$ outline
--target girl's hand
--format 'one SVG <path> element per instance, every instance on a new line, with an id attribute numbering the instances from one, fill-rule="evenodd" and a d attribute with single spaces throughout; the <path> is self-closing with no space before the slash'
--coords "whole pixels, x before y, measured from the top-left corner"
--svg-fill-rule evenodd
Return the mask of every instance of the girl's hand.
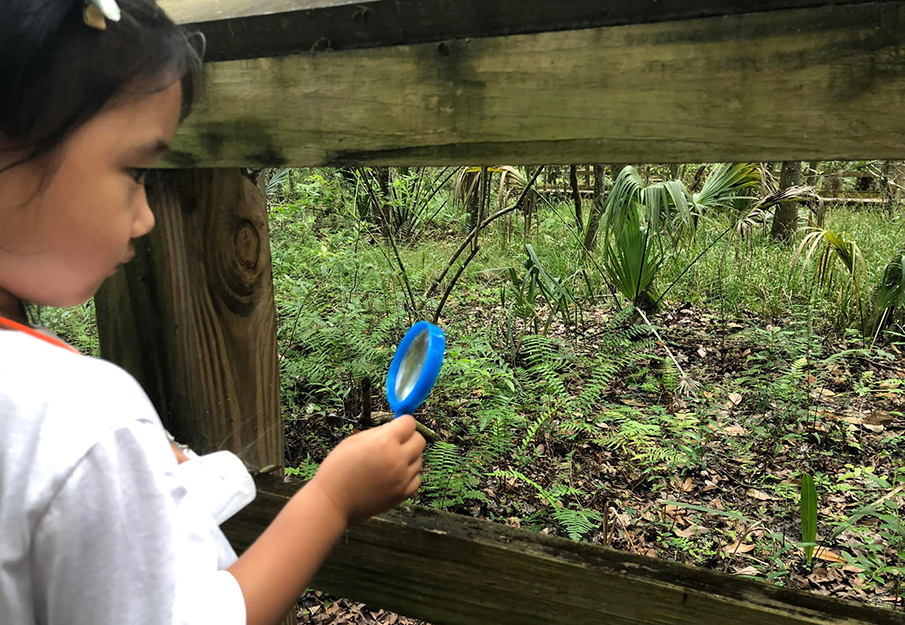
<path id="1" fill-rule="evenodd" d="M 188 456 L 178 447 L 174 444 L 170 443 L 173 452 L 178 464 L 181 464 L 189 460 Z"/>
<path id="2" fill-rule="evenodd" d="M 327 456 L 310 484 L 319 488 L 348 521 L 360 520 L 389 509 L 413 495 L 420 485 L 421 456 L 426 444 L 424 438 L 415 430 L 415 419 L 407 414 L 381 426 L 356 434 L 342 442 Z"/>

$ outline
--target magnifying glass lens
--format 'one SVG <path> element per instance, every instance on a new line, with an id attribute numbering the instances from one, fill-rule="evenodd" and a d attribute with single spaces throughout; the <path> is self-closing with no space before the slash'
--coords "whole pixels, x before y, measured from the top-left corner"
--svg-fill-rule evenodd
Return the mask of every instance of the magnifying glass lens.
<path id="1" fill-rule="evenodd" d="M 402 360 L 395 383 L 395 392 L 398 399 L 403 400 L 412 392 L 424 366 L 430 341 L 429 332 L 426 328 L 419 333 L 411 343 Z"/>

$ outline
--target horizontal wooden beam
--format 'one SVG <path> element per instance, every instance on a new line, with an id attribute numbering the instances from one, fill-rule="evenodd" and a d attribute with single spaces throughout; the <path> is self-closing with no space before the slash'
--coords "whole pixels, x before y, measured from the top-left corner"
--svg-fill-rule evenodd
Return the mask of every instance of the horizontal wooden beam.
<path id="1" fill-rule="evenodd" d="M 574 625 L 585 623 L 613 625 L 800 625 L 905 624 L 905 615 L 893 611 L 839 601 L 714 572 L 535 533 L 510 529 L 501 525 L 422 508 L 405 506 L 350 528 L 312 582 L 315 588 L 440 625 L 523 625 L 530 623 Z M 236 549 L 245 549 L 272 520 L 299 486 L 271 477 L 259 478 L 257 500 L 224 526 Z"/>
<path id="2" fill-rule="evenodd" d="M 168 163 L 184 167 L 235 166 L 281 166 L 410 165 L 763 161 L 905 158 L 905 2 L 877 2 L 590 29 L 215 63 L 207 65 L 206 97 L 181 130 Z"/>
<path id="3" fill-rule="evenodd" d="M 880 198 L 866 198 L 844 197 L 827 197 L 822 198 L 824 202 L 829 203 L 858 204 L 856 203 L 867 204 L 887 204 L 891 203 L 891 200 Z"/>
<path id="4" fill-rule="evenodd" d="M 450 39 L 496 36 L 634 24 L 795 8 L 858 3 L 867 0 L 737 0 L 728 4 L 725 0 L 609 0 L 569 0 L 563 3 L 543 0 L 162 0 L 161 4 L 176 21 L 205 34 L 207 41 L 207 55 L 210 60 L 227 60 L 276 56 L 320 50 L 341 50 L 434 42 Z"/>

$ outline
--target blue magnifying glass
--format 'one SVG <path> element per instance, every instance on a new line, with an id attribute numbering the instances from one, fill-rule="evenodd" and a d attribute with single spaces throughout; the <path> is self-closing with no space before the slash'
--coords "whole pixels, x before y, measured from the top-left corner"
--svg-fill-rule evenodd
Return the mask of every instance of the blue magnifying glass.
<path id="1" fill-rule="evenodd" d="M 419 321 L 405 335 L 399 345 L 390 366 L 386 384 L 386 395 L 391 409 L 397 417 L 404 414 L 411 414 L 424 402 L 437 380 L 443 361 L 445 350 L 445 335 L 440 328 L 425 321 Z"/>

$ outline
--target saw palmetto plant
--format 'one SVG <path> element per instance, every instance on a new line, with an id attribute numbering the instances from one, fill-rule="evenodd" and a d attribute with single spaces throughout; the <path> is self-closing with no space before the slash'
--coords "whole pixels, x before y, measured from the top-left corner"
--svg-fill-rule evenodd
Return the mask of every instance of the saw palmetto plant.
<path id="1" fill-rule="evenodd" d="M 617 290 L 636 307 L 649 311 L 653 309 L 657 300 L 653 295 L 654 282 L 667 257 L 662 240 L 664 235 L 673 237 L 674 241 L 689 240 L 693 238 L 699 219 L 708 213 L 731 209 L 733 202 L 745 196 L 747 190 L 759 183 L 760 174 L 756 165 L 744 164 L 718 165 L 706 180 L 700 192 L 690 192 L 681 181 L 674 180 L 645 185 L 643 179 L 634 167 L 626 167 L 618 175 L 604 207 L 605 234 L 604 253 L 604 271 Z"/>
<path id="2" fill-rule="evenodd" d="M 862 252 L 855 241 L 845 233 L 817 227 L 812 227 L 807 233 L 797 249 L 792 269 L 793 275 L 799 266 L 807 267 L 813 257 L 813 276 L 816 285 L 826 290 L 835 290 L 840 305 L 846 306 L 853 295 L 859 316 L 863 319 L 862 295 L 868 280 L 868 273 Z M 844 273 L 841 277 L 837 268 L 840 264 L 844 269 Z"/>
<path id="3" fill-rule="evenodd" d="M 874 291 L 872 301 L 872 326 L 875 340 L 879 333 L 891 325 L 897 312 L 905 309 L 905 248 L 898 251 L 891 261 L 885 267 L 881 282 Z"/>

